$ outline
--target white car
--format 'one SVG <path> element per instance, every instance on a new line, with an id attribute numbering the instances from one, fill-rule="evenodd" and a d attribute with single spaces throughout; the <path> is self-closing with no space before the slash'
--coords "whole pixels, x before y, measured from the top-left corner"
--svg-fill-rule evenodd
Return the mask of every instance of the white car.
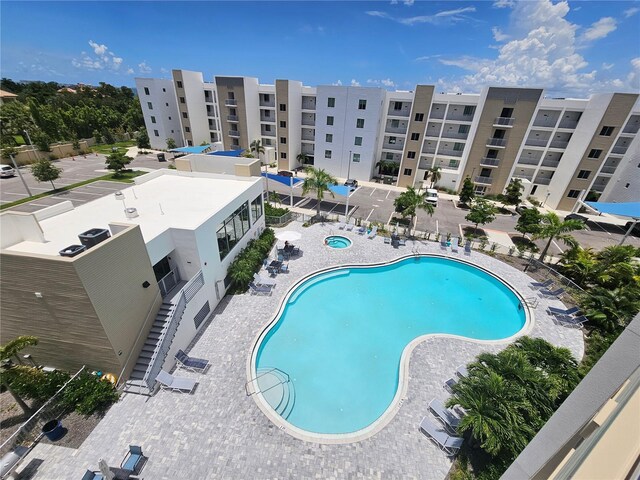
<path id="1" fill-rule="evenodd" d="M 16 175 L 15 169 L 12 167 L 8 165 L 0 165 L 0 177 L 12 177 Z"/>
<path id="2" fill-rule="evenodd" d="M 425 200 L 427 202 L 431 203 L 435 206 L 437 206 L 438 200 L 438 191 L 435 189 L 426 189 Z"/>

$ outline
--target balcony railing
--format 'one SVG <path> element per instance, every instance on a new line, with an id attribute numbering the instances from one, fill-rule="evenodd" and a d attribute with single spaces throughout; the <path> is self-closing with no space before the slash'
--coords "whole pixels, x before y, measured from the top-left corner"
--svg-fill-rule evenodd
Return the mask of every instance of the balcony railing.
<path id="1" fill-rule="evenodd" d="M 261 96 L 260 105 L 260 107 L 264 107 L 271 108 L 275 107 L 275 101 L 271 96 L 269 101 L 264 101 Z"/>
<path id="2" fill-rule="evenodd" d="M 407 126 L 402 127 L 398 127 L 386 126 L 385 131 L 387 133 L 391 133 L 406 134 L 407 130 Z"/>
<path id="3" fill-rule="evenodd" d="M 554 128 L 557 123 L 557 118 L 555 119 L 545 119 L 535 120 L 533 124 L 534 127 L 553 128 Z"/>
<path id="4" fill-rule="evenodd" d="M 523 174 L 516 174 L 512 175 L 513 178 L 517 178 L 530 181 L 533 179 L 533 174 L 529 175 Z"/>
<path id="5" fill-rule="evenodd" d="M 640 124 L 635 123 L 637 124 L 628 124 L 621 133 L 624 134 L 637 134 L 640 129 Z"/>
<path id="6" fill-rule="evenodd" d="M 440 134 L 440 130 L 427 130 L 425 134 L 426 137 L 434 138 L 438 138 Z"/>
<path id="7" fill-rule="evenodd" d="M 487 139 L 486 145 L 492 147 L 505 147 L 507 142 L 506 139 L 500 138 L 491 138 Z"/>
<path id="8" fill-rule="evenodd" d="M 393 144 L 385 142 L 384 144 L 383 142 L 383 149 L 399 150 L 403 150 L 404 146 L 404 143 L 400 142 L 397 142 Z"/>
<path id="9" fill-rule="evenodd" d="M 485 157 L 480 160 L 480 165 L 482 166 L 495 167 L 499 166 L 500 159 L 492 158 Z"/>
<path id="10" fill-rule="evenodd" d="M 560 161 L 558 160 L 546 160 L 542 162 L 541 166 L 546 167 L 550 167 L 555 168 L 559 166 Z"/>
<path id="11" fill-rule="evenodd" d="M 438 110 L 436 111 L 432 111 L 429 116 L 429 119 L 444 119 L 445 114 L 444 110 Z"/>
<path id="12" fill-rule="evenodd" d="M 423 147 L 422 152 L 424 154 L 435 154 L 436 150 L 435 146 L 425 146 L 427 147 Z"/>
<path id="13" fill-rule="evenodd" d="M 388 116 L 392 116 L 409 117 L 410 113 L 410 108 L 408 107 L 404 107 L 403 109 L 397 110 L 391 107 L 388 111 Z"/>
<path id="14" fill-rule="evenodd" d="M 446 120 L 460 121 L 471 122 L 473 121 L 473 115 L 465 115 L 462 113 L 453 112 L 449 112 L 446 117 Z"/>
<path id="15" fill-rule="evenodd" d="M 237 100 L 233 99 L 226 99 L 225 102 L 225 106 L 237 106 Z"/>
<path id="16" fill-rule="evenodd" d="M 549 146 L 549 148 L 553 148 L 564 149 L 568 146 L 569 141 L 556 140 L 552 140 Z"/>
<path id="17" fill-rule="evenodd" d="M 579 121 L 573 120 L 565 120 L 563 119 L 558 126 L 558 128 L 569 129 L 575 129 L 578 125 Z"/>
<path id="18" fill-rule="evenodd" d="M 480 184 L 491 185 L 492 183 L 492 178 L 490 177 L 482 176 L 478 176 L 476 177 L 475 178 L 475 183 Z"/>
<path id="19" fill-rule="evenodd" d="M 311 126 L 315 126 L 315 118 L 303 117 L 301 123 L 303 125 Z"/>
<path id="20" fill-rule="evenodd" d="M 499 126 L 512 126 L 514 122 L 515 118 L 509 117 L 496 117 L 493 124 Z"/>
<path id="21" fill-rule="evenodd" d="M 549 141 L 549 139 L 542 139 L 530 138 L 526 140 L 525 145 L 529 146 L 546 147 Z"/>
<path id="22" fill-rule="evenodd" d="M 315 135 L 312 133 L 307 133 L 303 132 L 301 136 L 301 138 L 304 142 L 304 140 L 309 141 L 314 141 L 315 139 Z"/>
<path id="23" fill-rule="evenodd" d="M 230 130 L 229 132 L 229 136 L 236 138 L 239 138 L 240 136 L 240 134 L 238 130 Z"/>
<path id="24" fill-rule="evenodd" d="M 529 165 L 538 165 L 540 161 L 540 158 L 539 158 L 520 157 L 517 162 L 518 164 Z"/>
<path id="25" fill-rule="evenodd" d="M 274 123 L 276 122 L 276 117 L 274 116 L 265 116 L 261 115 L 260 118 L 260 120 L 261 122 Z"/>
<path id="26" fill-rule="evenodd" d="M 614 146 L 611 152 L 612 154 L 623 155 L 625 154 L 628 148 L 628 146 L 616 146 L 615 148 Z"/>
<path id="27" fill-rule="evenodd" d="M 238 116 L 232 115 L 228 115 L 227 117 L 227 121 L 232 122 L 238 122 Z"/>
<path id="28" fill-rule="evenodd" d="M 467 139 L 468 137 L 468 131 L 467 133 L 463 133 L 452 131 L 446 131 L 442 133 L 442 137 L 444 138 L 461 139 Z"/>
<path id="29" fill-rule="evenodd" d="M 611 174 L 615 173 L 616 169 L 616 167 L 608 166 L 603 166 L 600 172 L 600 173 L 607 174 Z"/>
<path id="30" fill-rule="evenodd" d="M 165 297 L 180 281 L 180 277 L 178 271 L 174 269 L 172 270 L 166 275 L 158 281 L 158 286 L 160 290 L 162 297 Z"/>
<path id="31" fill-rule="evenodd" d="M 261 135 L 263 136 L 270 137 L 274 137 L 276 136 L 276 132 L 274 131 L 268 131 L 263 129 L 262 131 L 261 129 Z"/>
<path id="32" fill-rule="evenodd" d="M 551 178 L 545 177 L 537 177 L 533 182 L 534 184 L 545 185 L 549 185 L 551 180 Z"/>
<path id="33" fill-rule="evenodd" d="M 442 148 L 441 147 L 438 151 L 438 155 L 444 155 L 448 156 L 461 157 L 463 152 L 462 150 L 457 150 Z"/>

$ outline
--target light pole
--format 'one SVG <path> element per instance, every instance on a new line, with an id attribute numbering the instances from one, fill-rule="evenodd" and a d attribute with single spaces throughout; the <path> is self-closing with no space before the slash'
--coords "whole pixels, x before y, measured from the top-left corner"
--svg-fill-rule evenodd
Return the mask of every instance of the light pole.
<path id="1" fill-rule="evenodd" d="M 35 149 L 30 137 L 28 130 L 23 131 L 25 132 L 30 145 L 32 148 L 31 150 L 36 158 L 34 159 L 37 160 L 37 156 L 35 152 Z"/>
<path id="2" fill-rule="evenodd" d="M 542 207 L 546 206 L 546 204 L 550 195 L 551 192 L 547 192 L 546 195 L 546 197 L 544 201 Z"/>
<path id="3" fill-rule="evenodd" d="M 13 156 L 14 155 L 9 155 L 14 167 L 18 174 L 24 186 L 28 193 L 29 197 L 33 196 L 26 182 L 23 177 L 21 172 L 17 165 Z"/>
<path id="4" fill-rule="evenodd" d="M 345 213 L 345 223 L 349 222 L 348 221 L 349 202 L 350 192 L 351 187 L 347 185 L 347 195 Z M 350 178 L 350 167 L 352 159 L 352 151 L 349 151 L 348 167 L 347 174 L 347 182 Z"/>

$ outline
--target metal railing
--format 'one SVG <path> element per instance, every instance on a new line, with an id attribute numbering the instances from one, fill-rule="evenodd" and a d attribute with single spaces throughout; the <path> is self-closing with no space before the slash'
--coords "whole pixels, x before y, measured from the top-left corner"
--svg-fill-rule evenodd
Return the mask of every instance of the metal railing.
<path id="1" fill-rule="evenodd" d="M 506 139 L 500 138 L 488 138 L 486 144 L 488 146 L 493 146 L 502 147 L 506 146 Z"/>
<path id="2" fill-rule="evenodd" d="M 535 120 L 533 124 L 533 127 L 537 127 L 554 128 L 557 123 L 557 118 L 554 120 L 547 120 L 549 119 L 543 120 Z"/>
<path id="3" fill-rule="evenodd" d="M 462 133 L 455 131 L 444 131 L 441 136 L 444 138 L 461 139 L 467 139 L 469 134 L 468 132 Z"/>
<path id="4" fill-rule="evenodd" d="M 550 139 L 544 139 L 528 138 L 525 142 L 526 147 L 527 146 L 531 146 L 546 147 L 549 140 Z"/>
<path id="5" fill-rule="evenodd" d="M 499 159 L 484 157 L 480 160 L 480 165 L 483 166 L 497 167 L 499 164 L 500 160 Z"/>
<path id="6" fill-rule="evenodd" d="M 611 152 L 613 154 L 625 154 L 628 148 L 627 146 L 614 146 Z"/>
<path id="7" fill-rule="evenodd" d="M 294 212 L 290 211 L 279 217 L 275 216 L 265 216 L 265 222 L 267 226 L 282 226 L 287 224 L 296 218 Z"/>
<path id="8" fill-rule="evenodd" d="M 233 99 L 226 99 L 225 102 L 225 106 L 237 106 L 237 100 Z"/>
<path id="9" fill-rule="evenodd" d="M 552 148 L 558 148 L 563 149 L 567 147 L 569 142 L 570 141 L 554 140 L 550 143 L 549 147 Z"/>
<path id="10" fill-rule="evenodd" d="M 541 165 L 541 166 L 546 167 L 550 167 L 554 168 L 559 166 L 560 161 L 558 160 L 553 161 L 551 160 L 544 160 Z"/>
<path id="11" fill-rule="evenodd" d="M 509 117 L 498 117 L 494 119 L 494 125 L 505 126 L 512 126 L 514 122 L 515 118 Z"/>
<path id="12" fill-rule="evenodd" d="M 538 177 L 533 180 L 534 185 L 535 184 L 544 185 L 549 185 L 551 180 L 551 178 L 547 177 Z"/>
<path id="13" fill-rule="evenodd" d="M 399 150 L 403 150 L 404 146 L 404 142 L 389 143 L 385 142 L 382 147 L 384 149 Z"/>
<path id="14" fill-rule="evenodd" d="M 458 150 L 443 148 L 439 148 L 437 154 L 440 155 L 452 156 L 457 157 L 461 157 L 463 152 L 463 150 Z"/>
<path id="15" fill-rule="evenodd" d="M 400 127 L 393 127 L 389 125 L 388 124 L 385 128 L 385 132 L 387 133 L 391 133 L 406 134 L 408 126 Z"/>
<path id="16" fill-rule="evenodd" d="M 229 115 L 226 117 L 228 121 L 233 122 L 238 122 L 238 116 L 236 115 Z"/>
<path id="17" fill-rule="evenodd" d="M 562 120 L 558 126 L 558 128 L 569 129 L 575 129 L 578 125 L 579 122 L 575 120 Z"/>
<path id="18" fill-rule="evenodd" d="M 600 172 L 601 173 L 607 174 L 611 174 L 615 173 L 616 169 L 616 167 L 614 166 L 603 166 Z"/>
<path id="19" fill-rule="evenodd" d="M 492 178 L 490 177 L 482 176 L 479 176 L 475 177 L 475 183 L 490 185 L 492 184 Z"/>
<path id="20" fill-rule="evenodd" d="M 158 281 L 158 286 L 163 297 L 169 292 L 179 283 L 180 279 L 179 273 L 176 269 L 172 270 L 166 275 Z"/>
<path id="21" fill-rule="evenodd" d="M 229 132 L 229 136 L 237 138 L 240 137 L 240 132 L 237 130 L 230 130 Z"/>
<path id="22" fill-rule="evenodd" d="M 261 390 L 256 390 L 252 392 L 249 392 L 249 385 L 254 381 L 269 373 L 276 371 L 282 374 L 286 378 L 286 382 L 280 382 L 268 388 L 272 388 L 283 383 L 290 383 L 290 376 L 285 372 L 275 367 L 272 367 L 267 370 L 262 372 L 258 374 L 253 378 L 245 383 L 245 392 L 247 396 L 250 396 L 263 391 Z"/>

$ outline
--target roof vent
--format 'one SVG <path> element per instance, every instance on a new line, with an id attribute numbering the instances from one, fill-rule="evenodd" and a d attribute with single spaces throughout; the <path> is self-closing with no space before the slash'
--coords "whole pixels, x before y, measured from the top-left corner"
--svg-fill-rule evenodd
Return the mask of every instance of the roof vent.
<path id="1" fill-rule="evenodd" d="M 107 239 L 111 236 L 108 229 L 97 228 L 93 228 L 82 233 L 78 235 L 81 243 L 88 248 L 91 248 L 96 245 Z"/>
<path id="2" fill-rule="evenodd" d="M 130 219 L 135 218 L 139 216 L 138 212 L 136 208 L 130 207 L 132 208 L 126 208 L 125 210 L 125 214 L 128 219 Z"/>
<path id="3" fill-rule="evenodd" d="M 74 244 L 67 247 L 60 251 L 59 250 L 59 255 L 66 257 L 73 257 L 85 251 L 86 251 L 87 247 L 84 245 L 78 245 Z"/>

